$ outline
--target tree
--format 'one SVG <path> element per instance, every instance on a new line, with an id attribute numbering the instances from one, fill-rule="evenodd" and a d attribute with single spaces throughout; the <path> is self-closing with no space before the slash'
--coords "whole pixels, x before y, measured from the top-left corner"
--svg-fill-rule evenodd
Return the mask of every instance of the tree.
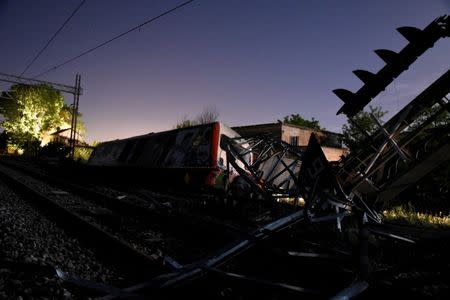
<path id="1" fill-rule="evenodd" d="M 218 120 L 219 114 L 218 110 L 217 110 L 216 106 L 213 105 L 211 106 L 212 105 L 205 107 L 200 115 L 198 116 L 197 117 L 195 122 L 198 124 L 206 124 L 214 122 Z"/>
<path id="2" fill-rule="evenodd" d="M 400 195 L 398 199 L 404 203 L 407 201 L 402 199 L 407 199 L 408 202 L 412 201 L 416 203 L 421 199 L 425 199 L 429 204 L 435 198 L 447 199 L 450 187 L 450 161 L 448 160 L 443 163 L 431 173 L 421 179 L 418 184 L 411 187 Z M 350 150 L 354 151 L 364 145 L 362 143 L 366 137 L 362 130 L 366 131 L 370 135 L 374 133 L 379 127 L 373 119 L 371 114 L 377 119 L 380 124 L 383 124 L 382 118 L 386 115 L 387 111 L 383 111 L 381 107 L 375 107 L 369 106 L 369 111 L 364 111 L 360 112 L 353 117 L 353 123 L 349 122 L 342 126 L 343 136 L 343 140 Z M 441 108 L 437 105 L 427 109 L 426 108 L 406 130 L 413 130 L 418 128 L 426 120 L 437 112 Z M 443 112 L 432 122 L 425 128 L 433 130 L 440 127 L 449 126 L 450 122 L 450 114 L 447 112 Z M 424 129 L 423 134 L 430 134 L 425 131 Z M 412 141 L 409 146 L 414 145 Z"/>
<path id="3" fill-rule="evenodd" d="M 422 114 L 418 116 L 414 122 L 410 125 L 409 130 L 413 130 L 417 128 L 428 119 L 434 115 L 437 114 L 441 107 L 439 104 L 435 104 L 435 105 L 429 108 L 424 110 Z M 436 128 L 440 127 L 447 126 L 450 124 L 450 114 L 448 111 L 444 110 L 443 112 L 438 115 L 437 116 L 426 128 Z"/>
<path id="4" fill-rule="evenodd" d="M 63 121 L 63 124 L 62 124 L 60 129 L 66 128 L 70 128 L 71 127 L 72 115 L 73 112 L 71 107 L 64 105 L 61 111 L 61 117 Z M 76 130 L 79 135 L 84 136 L 86 133 L 86 126 L 83 120 L 82 119 L 82 115 L 79 111 L 77 117 L 77 126 Z"/>
<path id="5" fill-rule="evenodd" d="M 370 135 L 376 131 L 378 127 L 371 115 L 373 115 L 378 121 L 381 125 L 383 123 L 382 118 L 388 112 L 382 110 L 382 108 L 378 106 L 374 107 L 369 105 L 369 111 L 362 111 L 358 113 L 352 118 L 353 122 L 354 123 L 348 122 L 342 126 L 343 137 L 343 141 L 351 151 L 352 150 L 356 149 L 361 142 L 367 137 L 363 132 L 364 131 Z"/>
<path id="6" fill-rule="evenodd" d="M 208 106 L 203 109 L 202 113 L 198 115 L 196 119 L 190 119 L 185 115 L 182 120 L 175 125 L 176 129 L 189 127 L 202 124 L 207 124 L 212 123 L 217 121 L 219 116 L 219 112 L 215 106 Z"/>
<path id="7" fill-rule="evenodd" d="M 176 130 L 177 129 L 189 127 L 196 125 L 193 120 L 188 119 L 187 116 L 184 116 L 182 120 L 175 125 Z"/>
<path id="8" fill-rule="evenodd" d="M 301 115 L 297 114 L 292 114 L 289 116 L 285 116 L 283 120 L 284 123 L 286 123 L 300 126 L 318 130 L 322 130 L 321 129 L 318 119 L 317 121 L 314 117 L 310 120 L 304 119 Z"/>
<path id="9" fill-rule="evenodd" d="M 64 99 L 60 92 L 47 85 L 28 85 L 18 84 L 12 86 L 8 92 L 3 92 L 0 98 L 0 113 L 5 118 L 0 124 L 8 134 L 9 138 L 9 143 L 19 148 L 29 148 L 29 145 L 38 143 L 45 135 L 65 126 L 70 127 L 71 112 L 69 107 L 64 104 Z"/>

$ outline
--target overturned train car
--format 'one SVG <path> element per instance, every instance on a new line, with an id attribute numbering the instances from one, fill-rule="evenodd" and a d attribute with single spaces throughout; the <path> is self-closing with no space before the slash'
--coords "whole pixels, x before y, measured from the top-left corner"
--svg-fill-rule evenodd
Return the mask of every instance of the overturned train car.
<path id="1" fill-rule="evenodd" d="M 178 185 L 195 188 L 205 188 L 224 189 L 226 183 L 236 176 L 235 172 L 227 172 L 227 154 L 220 146 L 222 136 L 232 138 L 240 136 L 235 131 L 218 122 L 213 123 L 132 137 L 124 139 L 105 142 L 98 145 L 89 159 L 88 164 L 94 172 L 101 170 L 102 174 L 110 179 L 117 179 L 142 183 L 166 184 L 171 186 Z"/>

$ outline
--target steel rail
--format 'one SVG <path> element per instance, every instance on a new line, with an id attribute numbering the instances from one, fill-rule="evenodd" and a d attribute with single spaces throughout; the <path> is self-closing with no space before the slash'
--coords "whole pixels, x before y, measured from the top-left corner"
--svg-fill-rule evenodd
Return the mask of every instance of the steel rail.
<path id="1" fill-rule="evenodd" d="M 120 271 L 125 273 L 132 278 L 138 278 L 154 276 L 168 269 L 162 263 L 151 257 L 135 249 L 130 245 L 107 232 L 98 226 L 85 220 L 78 214 L 69 210 L 50 198 L 40 192 L 36 191 L 25 183 L 7 173 L 6 171 L 0 169 L 0 179 L 12 189 L 16 193 L 20 195 L 33 204 L 47 217 L 53 221 L 60 227 L 67 231 L 96 252 L 99 258 L 115 265 Z"/>
<path id="2" fill-rule="evenodd" d="M 173 222 L 186 226 L 190 226 L 195 223 L 203 223 L 209 227 L 228 233 L 241 235 L 243 233 L 237 228 L 233 228 L 227 224 L 215 220 L 211 220 L 192 214 L 183 214 L 173 210 L 169 212 L 166 207 L 156 201 L 150 202 L 158 207 L 153 209 L 132 203 L 94 190 L 53 176 L 46 175 L 8 161 L 2 160 L 0 163 L 7 166 L 18 170 L 25 173 L 30 176 L 67 190 L 79 196 L 83 197 L 87 200 L 97 204 L 106 206 L 113 211 L 121 214 L 125 214 L 145 220 L 151 220 L 155 223 L 168 225 L 172 226 Z"/>

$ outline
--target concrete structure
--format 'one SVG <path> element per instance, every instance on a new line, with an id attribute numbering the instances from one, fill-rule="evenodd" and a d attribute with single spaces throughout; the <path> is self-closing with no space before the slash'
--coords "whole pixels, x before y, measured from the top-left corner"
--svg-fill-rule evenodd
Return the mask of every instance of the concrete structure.
<path id="1" fill-rule="evenodd" d="M 276 138 L 295 146 L 305 149 L 308 144 L 311 134 L 314 133 L 318 138 L 321 144 L 322 149 L 328 161 L 337 161 L 344 155 L 348 154 L 348 149 L 344 148 L 342 144 L 342 135 L 340 134 L 327 131 L 317 130 L 296 125 L 278 122 L 279 123 L 272 123 L 243 126 L 234 127 L 232 128 L 242 136 L 247 137 L 262 134 L 269 134 Z"/>

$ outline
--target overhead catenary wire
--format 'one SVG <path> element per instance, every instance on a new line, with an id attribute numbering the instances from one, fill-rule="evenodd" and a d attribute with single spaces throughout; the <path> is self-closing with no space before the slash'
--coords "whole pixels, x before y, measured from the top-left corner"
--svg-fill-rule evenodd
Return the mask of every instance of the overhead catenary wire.
<path id="1" fill-rule="evenodd" d="M 82 0 L 78 5 L 72 12 L 70 15 L 58 29 L 53 35 L 47 42 L 44 46 L 35 56 L 32 60 L 26 67 L 18 77 L 22 77 L 25 73 L 41 55 L 48 47 L 56 37 L 62 30 L 72 18 L 78 11 L 86 1 L 87 0 Z"/>
<path id="2" fill-rule="evenodd" d="M 40 77 L 65 65 L 75 60 L 96 50 L 134 31 L 140 29 L 144 26 L 157 20 L 162 17 L 175 11 L 195 1 L 196 0 L 190 0 L 182 3 L 156 16 L 140 24 L 133 27 L 128 30 L 113 37 L 101 43 L 96 46 L 84 51 L 81 53 L 59 64 L 54 66 L 39 74 L 33 77 L 34 78 Z"/>

